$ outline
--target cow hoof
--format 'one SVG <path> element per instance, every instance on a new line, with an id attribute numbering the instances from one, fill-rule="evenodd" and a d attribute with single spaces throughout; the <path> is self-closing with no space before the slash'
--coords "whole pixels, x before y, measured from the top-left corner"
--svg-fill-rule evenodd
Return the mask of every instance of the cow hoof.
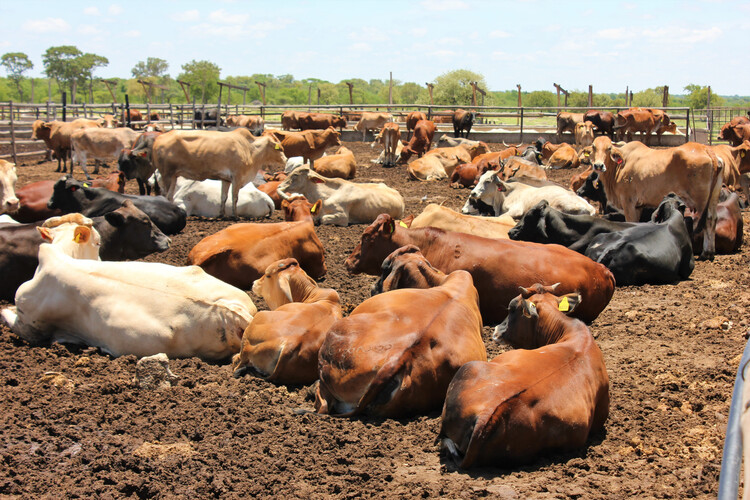
<path id="1" fill-rule="evenodd" d="M 715 261 L 714 260 L 715 254 L 713 253 L 702 252 L 698 259 L 699 260 Z"/>

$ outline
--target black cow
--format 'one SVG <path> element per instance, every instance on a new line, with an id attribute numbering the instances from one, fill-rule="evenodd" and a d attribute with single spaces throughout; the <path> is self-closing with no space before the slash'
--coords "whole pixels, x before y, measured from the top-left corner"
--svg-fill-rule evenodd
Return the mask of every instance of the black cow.
<path id="1" fill-rule="evenodd" d="M 151 157 L 154 141 L 162 132 L 145 132 L 136 139 L 132 149 L 123 149 L 118 158 L 118 169 L 123 172 L 128 180 L 135 178 L 138 183 L 140 196 L 151 194 L 151 187 L 147 180 L 153 175 L 155 170 Z M 157 181 L 154 187 L 154 195 L 160 194 L 160 189 Z"/>
<path id="2" fill-rule="evenodd" d="M 462 109 L 457 109 L 454 113 L 453 117 L 454 137 L 462 137 L 461 132 L 466 131 L 465 138 L 468 138 L 472 127 L 476 117 L 476 112 L 472 111 L 466 111 Z"/>
<path id="3" fill-rule="evenodd" d="M 225 121 L 219 114 L 217 109 L 209 109 L 207 110 L 196 110 L 194 114 L 195 126 L 197 128 L 203 128 L 203 126 L 210 127 L 225 126 Z M 217 115 L 219 119 L 218 126 L 217 124 Z"/>
<path id="4" fill-rule="evenodd" d="M 155 252 L 163 252 L 169 248 L 170 240 L 153 223 L 146 214 L 133 205 L 131 201 L 126 201 L 120 208 L 103 216 L 93 218 L 94 227 L 101 235 L 101 244 L 99 254 L 101 259 L 115 261 L 140 258 Z M 44 242 L 37 229 L 44 221 L 28 224 L 5 224 L 0 227 L 0 277 L 0 299 L 12 301 L 19 286 L 32 278 L 38 265 L 38 257 L 39 245 Z"/>
<path id="5" fill-rule="evenodd" d="M 89 217 L 104 215 L 121 207 L 124 201 L 131 200 L 135 206 L 147 214 L 158 228 L 166 234 L 176 234 L 186 226 L 186 212 L 163 197 L 157 197 L 126 195 L 109 191 L 104 189 L 83 187 L 83 184 L 70 177 L 63 177 L 55 183 L 52 196 L 48 204 L 49 209 L 59 209 L 64 213 L 78 212 Z"/>
<path id="6" fill-rule="evenodd" d="M 589 110 L 584 115 L 584 121 L 590 121 L 601 134 L 605 134 L 612 138 L 614 137 L 614 126 L 615 118 L 613 113 L 606 111 L 601 111 Z"/>

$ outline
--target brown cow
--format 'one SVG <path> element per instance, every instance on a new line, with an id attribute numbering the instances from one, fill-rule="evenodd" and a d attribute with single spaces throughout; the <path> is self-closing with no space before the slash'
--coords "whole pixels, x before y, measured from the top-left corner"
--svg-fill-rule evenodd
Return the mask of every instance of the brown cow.
<path id="1" fill-rule="evenodd" d="M 129 115 L 128 110 L 122 109 L 122 118 L 121 122 L 123 126 L 131 126 L 131 128 L 138 126 L 140 124 L 132 124 L 132 122 L 138 122 L 143 121 L 143 117 L 141 112 L 136 109 L 129 109 Z M 128 120 L 128 115 L 130 118 L 130 123 Z"/>
<path id="2" fill-rule="evenodd" d="M 412 130 L 414 130 L 417 123 L 421 120 L 427 120 L 427 115 L 420 111 L 412 111 L 407 115 L 406 120 L 407 137 L 407 141 L 409 141 L 411 136 Z"/>
<path id="3" fill-rule="evenodd" d="M 259 135 L 264 131 L 265 121 L 262 116 L 256 115 L 228 115 L 226 119 L 226 125 L 232 127 L 244 127 L 251 131 L 255 136 Z"/>
<path id="4" fill-rule="evenodd" d="M 457 166 L 453 172 L 450 179 L 450 187 L 455 189 L 462 188 L 471 188 L 475 186 L 480 175 L 476 164 L 472 163 L 465 163 Z"/>
<path id="5" fill-rule="evenodd" d="M 354 179 L 356 172 L 356 160 L 352 151 L 343 146 L 337 150 L 335 154 L 321 157 L 315 162 L 313 170 L 323 176 L 333 178 Z"/>
<path id="6" fill-rule="evenodd" d="M 298 112 L 294 111 L 286 111 L 281 115 L 281 120 L 282 130 L 299 129 L 299 124 L 297 116 L 298 116 Z"/>
<path id="7" fill-rule="evenodd" d="M 616 115 L 614 128 L 620 141 L 627 136 L 627 141 L 632 141 L 633 134 L 637 132 L 641 134 L 641 142 L 647 143 L 650 134 L 657 132 L 662 126 L 670 123 L 668 116 L 663 111 L 650 108 L 629 108 L 631 109 L 621 111 Z"/>
<path id="8" fill-rule="evenodd" d="M 589 146 L 593 143 L 594 137 L 594 127 L 592 123 L 588 121 L 585 122 L 577 123 L 575 127 L 575 138 L 576 148 L 581 149 Z"/>
<path id="9" fill-rule="evenodd" d="M 743 242 L 743 220 L 737 193 L 722 189 L 720 196 L 720 200 L 717 206 L 717 217 L 715 243 L 717 254 L 727 254 L 734 253 L 739 251 Z M 693 248 L 695 255 L 703 246 L 703 233 L 693 234 L 692 241 Z M 694 225 L 698 223 L 700 215 L 688 209 L 684 212 L 686 217 L 692 217 Z"/>
<path id="10" fill-rule="evenodd" d="M 589 110 L 584 115 L 583 119 L 593 124 L 597 132 L 612 137 L 614 132 L 614 114 L 608 111 Z"/>
<path id="11" fill-rule="evenodd" d="M 300 130 L 324 130 L 330 127 L 343 129 L 347 126 L 347 122 L 343 117 L 325 113 L 299 113 L 298 118 L 298 122 Z"/>
<path id="12" fill-rule="evenodd" d="M 54 152 L 58 162 L 58 166 L 55 172 L 67 172 L 67 160 L 72 149 L 71 144 L 71 135 L 76 131 L 83 128 L 100 127 L 99 120 L 77 119 L 71 122 L 66 122 L 56 121 L 39 124 L 35 123 L 37 128 L 33 130 L 32 139 L 42 139 L 50 150 Z"/>
<path id="13" fill-rule="evenodd" d="M 281 209 L 282 204 L 282 200 L 277 191 L 278 186 L 287 176 L 287 174 L 283 172 L 277 172 L 273 174 L 264 174 L 264 177 L 267 183 L 257 186 L 259 190 L 267 194 L 273 200 L 275 209 L 277 210 Z"/>
<path id="14" fill-rule="evenodd" d="M 562 138 L 562 134 L 565 132 L 569 132 L 574 134 L 576 124 L 583 122 L 584 113 L 559 112 L 556 116 L 557 132 L 557 137 L 558 143 Z"/>
<path id="15" fill-rule="evenodd" d="M 614 291 L 615 282 L 612 273 L 605 267 L 578 253 L 561 246 L 484 238 L 432 228 L 409 229 L 399 226 L 390 216 L 382 214 L 364 231 L 361 241 L 344 263 L 350 273 L 379 274 L 382 261 L 397 248 L 411 244 L 416 245 L 432 265 L 443 272 L 448 273 L 458 269 L 468 270 L 472 275 L 480 297 L 480 308 L 485 323 L 492 324 L 502 321 L 508 313 L 505 305 L 515 296 L 518 286 L 528 285 L 541 281 L 549 285 L 560 282 L 560 290 L 565 293 L 579 292 L 588 303 L 576 311 L 576 317 L 588 322 L 593 321 L 609 302 Z"/>
<path id="16" fill-rule="evenodd" d="M 588 178 L 593 172 L 593 168 L 589 167 L 588 169 L 583 172 L 572 177 L 570 183 L 570 189 L 575 192 L 582 187 Z"/>
<path id="17" fill-rule="evenodd" d="M 404 146 L 398 162 L 405 163 L 414 153 L 420 158 L 430 150 L 436 128 L 435 123 L 429 120 L 421 120 L 414 126 L 414 135 L 410 140 L 408 144 Z"/>
<path id="18" fill-rule="evenodd" d="M 506 180 L 513 178 L 529 178 L 547 180 L 546 170 L 537 164 L 517 156 L 513 156 L 501 163 L 502 169 L 499 171 L 501 179 Z"/>
<path id="19" fill-rule="evenodd" d="M 352 416 L 364 413 L 384 418 L 424 414 L 441 406 L 449 383 L 456 371 L 467 361 L 486 361 L 486 351 L 481 337 L 482 321 L 477 304 L 477 292 L 468 273 L 456 271 L 447 276 L 433 270 L 435 278 L 430 284 L 430 289 L 400 289 L 374 296 L 356 307 L 349 316 L 334 323 L 324 341 L 319 354 L 319 384 L 316 395 L 315 408 L 317 412 L 341 416 Z M 420 265 L 432 269 L 414 246 L 393 252 L 384 264 L 384 273 L 398 275 L 405 266 Z M 413 263 L 415 257 L 421 262 Z"/>
<path id="20" fill-rule="evenodd" d="M 272 263 L 285 258 L 295 258 L 306 272 L 315 279 L 319 279 L 326 274 L 325 252 L 322 244 L 315 232 L 310 212 L 299 211 L 302 220 L 277 223 L 242 223 L 232 225 L 200 241 L 188 254 L 188 264 L 201 266 L 208 274 L 244 290 L 250 289 L 254 281 L 260 278 Z"/>
<path id="21" fill-rule="evenodd" d="M 572 449 L 584 447 L 590 433 L 603 427 L 609 412 L 609 380 L 602 354 L 586 325 L 568 316 L 580 305 L 581 299 L 578 293 L 556 296 L 555 288 L 538 285 L 525 289 L 511 301 L 507 320 L 496 328 L 494 338 L 504 340 L 518 349 L 500 354 L 490 362 L 470 362 L 461 368 L 450 384 L 442 414 L 440 436 L 444 448 L 466 468 L 479 464 L 512 465 L 531 460 L 542 451 L 550 449 Z"/>
<path id="22" fill-rule="evenodd" d="M 746 141 L 735 147 L 724 145 L 717 145 L 708 147 L 723 161 L 722 182 L 734 190 L 741 188 L 746 195 L 750 192 L 747 176 L 741 174 L 750 173 L 750 142 Z"/>
<path id="23" fill-rule="evenodd" d="M 396 153 L 400 139 L 400 129 L 398 124 L 391 122 L 384 124 L 371 146 L 374 147 L 376 143 L 383 145 L 384 151 L 382 166 L 386 167 L 395 167 L 397 162 Z"/>
<path id="24" fill-rule="evenodd" d="M 451 177 L 455 168 L 462 163 L 469 163 L 476 156 L 478 151 L 485 151 L 486 144 L 481 143 L 474 145 L 464 145 L 452 147 L 436 148 L 428 152 L 421 158 L 419 158 L 408 165 L 407 171 L 411 178 L 422 181 L 439 180 Z"/>
<path id="25" fill-rule="evenodd" d="M 362 112 L 361 117 L 357 124 L 354 125 L 354 130 L 363 132 L 362 141 L 365 141 L 367 130 L 380 130 L 385 123 L 392 122 L 393 118 L 390 113 L 374 112 Z"/>
<path id="26" fill-rule="evenodd" d="M 591 153 L 593 167 L 599 174 L 608 202 L 623 211 L 628 222 L 638 222 L 643 209 L 647 207 L 658 207 L 664 196 L 672 192 L 679 196 L 692 211 L 701 211 L 706 233 L 701 258 L 712 259 L 715 252 L 714 234 L 716 223 L 716 208 L 721 188 L 722 167 L 717 155 L 708 146 L 690 142 L 678 147 L 658 150 L 652 149 L 639 142 L 632 142 L 620 147 L 615 146 L 607 136 L 600 136 L 595 139 Z"/>
<path id="27" fill-rule="evenodd" d="M 737 116 L 722 126 L 717 140 L 726 140 L 733 146 L 738 146 L 743 142 L 737 134 L 734 128 L 739 125 L 750 124 L 750 119 L 745 116 Z"/>
<path id="28" fill-rule="evenodd" d="M 272 135 L 280 141 L 286 155 L 289 158 L 297 156 L 301 156 L 313 167 L 314 161 L 322 157 L 326 149 L 333 146 L 341 146 L 340 133 L 330 126 L 328 129 L 322 131 L 316 130 L 311 130 L 300 132 L 287 132 L 271 129 L 265 131 L 263 135 Z"/>
<path id="29" fill-rule="evenodd" d="M 243 334 L 241 351 L 233 357 L 232 369 L 236 378 L 249 371 L 278 384 L 312 384 L 318 377 L 318 353 L 328 331 L 335 321 L 342 317 L 339 295 L 335 290 L 328 288 L 319 288 L 314 280 L 307 275 L 293 257 L 272 263 L 253 285 L 253 292 L 263 298 L 271 311 L 262 311 L 255 315 Z"/>

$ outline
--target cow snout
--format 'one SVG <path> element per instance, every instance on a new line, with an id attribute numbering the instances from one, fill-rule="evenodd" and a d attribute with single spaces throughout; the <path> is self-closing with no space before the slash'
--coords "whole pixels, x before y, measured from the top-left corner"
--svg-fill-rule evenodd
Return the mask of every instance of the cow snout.
<path id="1" fill-rule="evenodd" d="M 14 212 L 18 210 L 20 206 L 20 201 L 16 198 L 14 197 L 7 200 L 6 201 L 4 205 L 4 212 Z"/>
<path id="2" fill-rule="evenodd" d="M 606 167 L 603 162 L 594 162 L 593 165 L 593 169 L 597 171 L 604 172 L 606 171 Z"/>

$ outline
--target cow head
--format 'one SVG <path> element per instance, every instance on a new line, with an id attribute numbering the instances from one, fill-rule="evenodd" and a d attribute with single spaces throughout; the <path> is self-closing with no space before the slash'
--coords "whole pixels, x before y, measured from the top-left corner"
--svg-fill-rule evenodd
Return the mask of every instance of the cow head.
<path id="1" fill-rule="evenodd" d="M 104 219 L 116 232 L 120 241 L 128 242 L 127 244 L 119 245 L 117 249 L 118 259 L 134 260 L 144 257 L 153 253 L 166 251 L 171 246 L 171 241 L 153 222 L 148 215 L 135 206 L 131 200 L 125 200 L 121 207 L 114 211 L 105 214 Z M 102 228 L 103 233 L 108 229 Z"/>
<path id="2" fill-rule="evenodd" d="M 522 293 L 510 301 L 507 318 L 496 327 L 493 336 L 494 341 L 505 341 L 517 348 L 534 349 L 558 341 L 563 329 L 556 327 L 556 323 L 566 315 L 570 315 L 581 301 L 580 293 L 572 293 L 560 296 L 553 295 L 558 285 L 546 286 L 536 284 L 529 288 L 520 287 Z"/>
<path id="3" fill-rule="evenodd" d="M 586 165 L 590 165 L 591 164 L 592 146 L 587 146 L 582 149 L 580 154 L 579 157 L 579 162 L 582 164 Z"/>
<path id="4" fill-rule="evenodd" d="M 517 240 L 543 243 L 547 242 L 546 219 L 550 210 L 549 201 L 543 200 L 527 211 L 515 226 L 509 230 L 508 235 L 510 239 Z"/>
<path id="5" fill-rule="evenodd" d="M 273 263 L 266 268 L 264 275 L 253 283 L 252 289 L 255 294 L 263 297 L 271 310 L 292 302 L 298 302 L 304 299 L 309 288 L 318 286 L 314 280 L 308 276 L 300 266 L 297 260 L 293 258 L 286 258 Z"/>
<path id="6" fill-rule="evenodd" d="M 55 183 L 53 187 L 53 193 L 47 205 L 48 209 L 58 209 L 65 213 L 80 212 L 87 198 L 85 191 L 89 189 L 82 183 L 71 177 L 64 176 Z"/>
<path id="7" fill-rule="evenodd" d="M 313 220 L 321 218 L 322 201 L 318 200 L 313 204 L 308 201 L 303 195 L 293 195 L 286 199 L 282 200 L 281 206 L 284 216 L 284 221 L 292 221 Z"/>
<path id="8" fill-rule="evenodd" d="M 432 266 L 422 254 L 416 245 L 408 245 L 399 248 L 390 254 L 382 263 L 380 277 L 371 289 L 371 295 L 375 295 L 392 290 L 406 288 L 429 288 L 441 284 L 445 277 L 443 273 Z"/>
<path id="9" fill-rule="evenodd" d="M 258 137 L 253 136 L 251 132 L 244 128 L 238 128 L 233 133 L 238 133 L 246 134 L 246 136 L 252 143 L 252 147 L 255 152 L 254 161 L 265 167 L 275 167 L 282 168 L 286 166 L 287 159 L 282 146 L 280 140 L 271 135 Z"/>
<path id="10" fill-rule="evenodd" d="M 750 141 L 746 140 L 741 144 L 731 149 L 735 158 L 740 173 L 750 173 Z"/>
<path id="11" fill-rule="evenodd" d="M 14 212 L 19 209 L 20 203 L 15 194 L 15 187 L 17 180 L 17 176 L 15 164 L 4 160 L 0 160 L 0 214 L 8 212 Z"/>
<path id="12" fill-rule="evenodd" d="M 340 128 L 344 128 L 347 126 L 347 122 L 345 118 L 342 116 L 338 116 L 340 117 L 334 117 L 332 121 L 333 126 L 336 127 Z"/>
<path id="13" fill-rule="evenodd" d="M 607 200 L 602 183 L 601 183 L 598 172 L 592 172 L 585 180 L 583 185 L 576 191 L 577 195 L 584 198 L 606 204 Z"/>
<path id="14" fill-rule="evenodd" d="M 316 173 L 308 167 L 299 167 L 289 173 L 287 178 L 278 185 L 277 192 L 282 199 L 290 200 L 290 193 L 299 193 L 305 196 L 309 196 L 314 199 L 313 193 L 318 192 L 313 185 L 325 183 L 328 179 Z"/>
<path id="15" fill-rule="evenodd" d="M 36 140 L 49 140 L 51 136 L 52 125 L 53 126 L 52 122 L 47 122 L 37 123 L 41 120 L 36 120 L 32 126 L 32 135 L 31 139 Z"/>
<path id="16" fill-rule="evenodd" d="M 93 228 L 93 221 L 78 213 L 73 213 L 47 219 L 37 230 L 44 241 L 55 245 L 67 255 L 77 259 L 99 260 L 99 253 L 101 242 L 100 234 Z"/>
<path id="17" fill-rule="evenodd" d="M 380 214 L 372 224 L 365 229 L 360 242 L 345 262 L 346 270 L 353 274 L 365 273 L 373 275 L 377 275 L 386 256 L 401 246 L 394 241 L 395 232 L 406 229 L 403 227 L 399 227 L 397 222 L 388 214 Z"/>
<path id="18" fill-rule="evenodd" d="M 620 148 L 616 147 L 607 136 L 600 136 L 594 140 L 591 151 L 591 159 L 594 170 L 604 173 L 608 171 L 613 171 L 618 167 L 622 166 L 624 162 L 623 154 Z"/>
<path id="19" fill-rule="evenodd" d="M 332 127 L 328 127 L 325 132 L 326 134 L 326 144 L 328 147 L 333 146 L 341 146 L 340 138 L 341 134 Z"/>
<path id="20" fill-rule="evenodd" d="M 664 198 L 657 208 L 653 213 L 651 217 L 651 221 L 657 223 L 664 222 L 674 215 L 678 213 L 681 218 L 684 217 L 685 211 L 687 207 L 683 200 L 679 196 L 674 193 L 670 193 L 664 197 Z"/>
<path id="21" fill-rule="evenodd" d="M 476 208 L 479 201 L 492 207 L 494 211 L 494 215 L 499 215 L 505 198 L 505 193 L 508 189 L 507 184 L 502 181 L 497 172 L 493 171 L 486 171 L 480 178 L 476 185 L 472 190 L 470 194 L 470 200 Z"/>

